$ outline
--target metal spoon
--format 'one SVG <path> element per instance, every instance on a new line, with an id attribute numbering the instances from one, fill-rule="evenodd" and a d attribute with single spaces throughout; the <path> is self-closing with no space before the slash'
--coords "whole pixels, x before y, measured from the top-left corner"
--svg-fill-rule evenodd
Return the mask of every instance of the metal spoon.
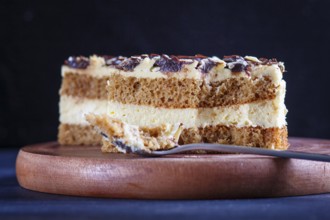
<path id="1" fill-rule="evenodd" d="M 317 161 L 330 162 L 330 155 L 318 154 L 299 152 L 287 151 L 289 150 L 282 151 L 266 149 L 253 147 L 242 146 L 232 145 L 219 144 L 199 143 L 194 144 L 180 145 L 168 150 L 156 151 L 148 151 L 141 149 L 128 150 L 127 153 L 131 152 L 139 155 L 151 157 L 156 157 L 174 154 L 181 153 L 189 151 L 203 150 L 221 152 L 230 153 L 234 153 L 251 154 L 272 156 L 284 158 L 291 158 L 308 160 Z M 125 145 L 126 150 L 130 148 L 129 146 Z"/>

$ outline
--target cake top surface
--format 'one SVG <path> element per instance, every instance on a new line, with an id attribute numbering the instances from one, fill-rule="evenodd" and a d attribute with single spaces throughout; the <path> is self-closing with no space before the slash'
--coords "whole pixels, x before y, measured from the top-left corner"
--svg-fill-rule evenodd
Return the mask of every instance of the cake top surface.
<path id="1" fill-rule="evenodd" d="M 231 72 L 244 72 L 249 75 L 252 67 L 259 66 L 266 66 L 277 65 L 280 69 L 282 73 L 285 71 L 283 63 L 278 61 L 274 58 L 270 59 L 247 56 L 243 57 L 238 55 L 225 56 L 221 59 L 215 56 L 209 57 L 198 54 L 194 56 L 171 55 L 161 54 L 163 55 L 155 54 L 145 54 L 130 57 L 118 56 L 116 57 L 107 55 L 86 57 L 82 56 L 72 56 L 65 60 L 64 65 L 76 69 L 85 69 L 94 64 L 93 61 L 97 60 L 103 66 L 113 68 L 127 72 L 133 72 L 137 67 L 143 63 L 150 62 L 152 63 L 150 70 L 165 73 L 171 73 L 182 72 L 183 69 L 188 66 L 192 66 L 201 73 L 206 74 L 210 72 L 211 70 L 219 67 L 231 70 Z"/>

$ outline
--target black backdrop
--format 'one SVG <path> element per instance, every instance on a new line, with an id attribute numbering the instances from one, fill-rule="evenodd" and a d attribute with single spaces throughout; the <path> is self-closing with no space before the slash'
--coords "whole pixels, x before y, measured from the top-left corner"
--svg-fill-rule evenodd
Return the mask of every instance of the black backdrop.
<path id="1" fill-rule="evenodd" d="M 289 110 L 288 119 L 290 136 L 330 138 L 330 118 L 329 89 L 330 61 L 329 57 L 330 45 L 330 4 L 325 1 L 310 0 L 298 1 L 200 1 L 163 1 L 51 1 L 2 1 L 0 5 L 0 140 L 1 147 L 19 146 L 37 142 L 55 140 L 57 135 L 59 90 L 61 77 L 60 66 L 69 55 L 111 54 L 112 55 L 132 55 L 144 53 L 160 53 L 192 55 L 197 53 L 220 56 L 235 54 L 274 58 L 285 62 L 287 71 L 284 77 L 287 82 L 287 92 L 286 103 Z"/>

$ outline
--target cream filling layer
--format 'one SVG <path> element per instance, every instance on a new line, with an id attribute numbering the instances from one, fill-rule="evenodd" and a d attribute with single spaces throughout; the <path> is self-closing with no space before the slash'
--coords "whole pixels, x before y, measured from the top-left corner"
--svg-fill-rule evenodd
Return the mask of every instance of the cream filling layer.
<path id="1" fill-rule="evenodd" d="M 207 82 L 214 82 L 221 81 L 225 80 L 229 78 L 238 78 L 242 77 L 251 78 L 257 78 L 268 77 L 277 87 L 282 79 L 282 73 L 278 64 L 268 65 L 261 65 L 253 66 L 251 70 L 251 75 L 249 75 L 244 72 L 237 72 L 233 73 L 229 68 L 225 68 L 225 63 L 222 61 L 208 73 L 206 74 L 201 73 L 201 71 L 197 69 L 198 62 L 196 61 L 190 64 L 185 65 L 180 72 L 173 72 L 166 74 L 159 71 L 159 68 L 153 68 L 155 60 L 147 58 L 142 60 L 140 64 L 135 67 L 133 71 L 123 71 L 110 66 L 105 66 L 103 58 L 95 56 L 91 56 L 90 59 L 90 65 L 85 69 L 77 69 L 71 68 L 67 66 L 62 66 L 62 77 L 64 77 L 66 73 L 83 74 L 89 75 L 97 78 L 108 77 L 112 75 L 117 74 L 122 75 L 126 77 L 147 78 L 166 78 L 173 77 L 181 79 L 186 78 L 198 80 L 204 80 Z"/>
<path id="2" fill-rule="evenodd" d="M 87 113 L 102 114 L 109 114 L 109 116 L 119 119 L 126 123 L 146 127 L 156 127 L 166 123 L 174 124 L 182 122 L 185 128 L 196 127 L 202 127 L 210 125 L 220 125 L 241 127 L 250 126 L 254 127 L 259 126 L 266 128 L 275 127 L 281 127 L 286 125 L 286 116 L 287 110 L 284 104 L 285 88 L 285 82 L 282 81 L 275 99 L 252 103 L 224 107 L 202 108 L 192 108 L 178 109 L 158 108 L 150 106 L 126 104 L 110 101 L 85 99 L 67 96 L 62 96 L 60 102 L 60 123 L 87 125 L 84 116 Z"/>

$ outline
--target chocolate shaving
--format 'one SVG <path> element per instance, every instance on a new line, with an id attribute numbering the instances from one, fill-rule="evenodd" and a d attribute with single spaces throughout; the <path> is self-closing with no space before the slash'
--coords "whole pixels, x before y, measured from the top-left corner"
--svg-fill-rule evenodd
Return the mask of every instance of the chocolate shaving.
<path id="1" fill-rule="evenodd" d="M 126 59 L 117 66 L 116 67 L 116 68 L 126 71 L 133 71 L 134 69 L 141 61 L 139 58 L 131 57 Z"/>
<path id="2" fill-rule="evenodd" d="M 224 56 L 223 60 L 227 63 L 226 68 L 228 68 L 233 72 L 241 72 L 245 71 L 248 75 L 250 75 L 250 71 L 251 69 L 249 63 L 242 57 L 237 55 L 234 55 L 230 56 Z"/>
<path id="3" fill-rule="evenodd" d="M 160 56 L 159 54 L 155 54 L 153 53 L 148 55 L 151 60 L 152 58 Z"/>
<path id="4" fill-rule="evenodd" d="M 182 67 L 185 65 L 192 64 L 195 60 L 199 62 L 198 63 L 196 68 L 201 70 L 204 73 L 208 73 L 216 64 L 216 63 L 204 55 L 198 54 L 194 56 L 182 56 L 184 55 L 173 56 L 154 54 L 148 54 L 150 55 L 143 54 L 145 55 L 136 56 L 128 57 L 130 58 L 120 56 L 118 57 L 106 56 L 102 56 L 105 60 L 106 66 L 112 66 L 118 69 L 126 71 L 133 71 L 134 69 L 143 59 L 148 58 L 152 59 L 156 57 L 156 61 L 153 67 L 159 67 L 159 71 L 164 73 L 173 72 L 177 72 L 181 71 Z"/>
<path id="5" fill-rule="evenodd" d="M 262 62 L 259 64 L 264 65 L 269 65 L 278 64 L 277 58 L 276 60 L 275 58 L 269 59 L 264 58 L 260 58 L 258 59 Z"/>
<path id="6" fill-rule="evenodd" d="M 238 61 L 236 60 L 242 60 L 243 59 L 244 61 L 244 58 L 240 56 L 236 55 L 231 55 L 229 56 L 224 56 L 223 60 L 227 63 L 236 62 Z"/>
<path id="7" fill-rule="evenodd" d="M 120 56 L 118 57 L 111 57 L 103 56 L 103 57 L 105 60 L 105 64 L 108 66 L 112 66 L 118 69 L 126 71 L 133 71 L 136 66 L 141 62 L 141 59 L 138 57 L 132 57 L 128 58 Z"/>
<path id="8" fill-rule="evenodd" d="M 200 70 L 204 73 L 208 73 L 217 63 L 205 56 L 200 54 L 198 54 L 194 56 L 182 56 L 184 55 L 173 56 L 161 55 L 159 59 L 155 62 L 154 67 L 160 67 L 160 71 L 163 72 L 178 72 L 182 69 L 183 65 L 190 64 L 192 64 L 195 60 L 199 62 L 195 68 Z M 151 55 L 154 57 L 157 55 L 153 54 Z"/>
<path id="9" fill-rule="evenodd" d="M 213 67 L 217 65 L 216 62 L 212 61 L 211 59 L 207 58 L 208 59 L 203 59 L 200 61 L 199 62 L 196 68 L 197 69 L 201 70 L 202 73 L 208 73 Z"/>
<path id="10" fill-rule="evenodd" d="M 160 59 L 158 59 L 155 63 L 153 67 L 159 67 L 161 72 L 178 72 L 181 70 L 184 63 L 185 62 L 180 61 L 178 57 L 174 56 L 168 57 L 170 56 L 165 55 L 161 55 Z"/>
<path id="11" fill-rule="evenodd" d="M 205 56 L 200 54 L 196 54 L 195 56 L 178 55 L 177 58 L 182 59 L 188 59 L 195 60 L 200 61 L 198 60 L 209 58 Z"/>
<path id="12" fill-rule="evenodd" d="M 72 68 L 79 69 L 86 69 L 89 65 L 89 59 L 87 57 L 81 56 L 70 56 L 66 61 L 65 59 L 64 64 Z"/>
<path id="13" fill-rule="evenodd" d="M 183 55 L 173 56 L 154 54 L 144 54 L 142 55 L 127 57 L 120 56 L 116 57 L 104 55 L 103 57 L 105 61 L 105 66 L 112 66 L 120 70 L 127 71 L 133 71 L 140 63 L 144 59 L 148 58 L 156 60 L 153 67 L 159 67 L 159 71 L 164 73 L 173 72 L 177 72 L 181 71 L 184 65 L 188 65 L 193 63 L 194 61 L 198 61 L 196 68 L 203 73 L 207 73 L 211 71 L 218 63 L 218 62 L 210 58 L 200 54 L 193 56 L 185 56 Z M 284 67 L 282 63 L 273 58 L 274 59 L 259 58 L 260 62 L 253 61 L 253 59 L 246 59 L 240 56 L 236 55 L 229 56 L 224 56 L 223 60 L 227 63 L 226 64 L 225 68 L 230 69 L 233 73 L 237 72 L 241 72 L 245 71 L 249 76 L 251 72 L 251 67 L 255 65 L 269 65 L 278 64 L 282 72 L 285 72 Z M 71 56 L 65 61 L 65 65 L 67 65 L 73 68 L 82 69 L 86 69 L 90 63 L 89 59 L 87 57 L 79 56 Z"/>
<path id="14" fill-rule="evenodd" d="M 115 66 L 122 64 L 120 63 L 124 61 L 123 60 L 127 58 L 123 57 L 120 56 L 118 57 L 107 56 L 103 56 L 104 60 L 105 60 L 105 64 L 108 66 L 112 66 L 117 67 Z"/>
<path id="15" fill-rule="evenodd" d="M 144 59 L 150 57 L 146 54 L 144 54 L 140 56 L 143 60 Z"/>
<path id="16" fill-rule="evenodd" d="M 277 64 L 280 69 L 280 70 L 282 73 L 286 72 L 285 68 L 282 62 L 278 62 L 276 58 L 268 59 L 264 58 L 260 58 L 258 59 L 262 62 L 258 63 L 253 63 L 256 65 L 268 65 L 268 66 L 272 65 Z"/>

